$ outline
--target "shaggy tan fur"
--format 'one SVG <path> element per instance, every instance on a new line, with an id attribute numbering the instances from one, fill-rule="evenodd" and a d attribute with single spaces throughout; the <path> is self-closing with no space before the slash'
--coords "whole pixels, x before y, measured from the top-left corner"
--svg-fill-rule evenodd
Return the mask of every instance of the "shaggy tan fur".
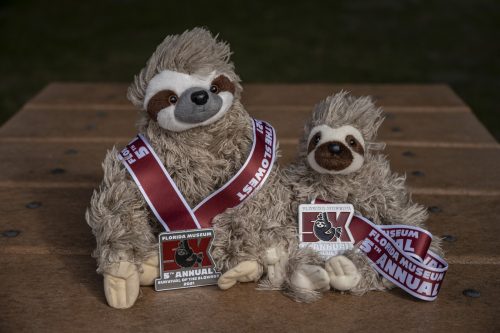
<path id="1" fill-rule="evenodd" d="M 149 81 L 157 74 L 164 70 L 172 70 L 193 75 L 203 75 L 216 71 L 229 77 L 236 86 L 234 101 L 228 112 L 219 120 L 211 124 L 180 132 L 170 132 L 162 128 L 142 110 L 137 130 L 148 138 L 155 151 L 191 207 L 193 207 L 212 192 L 220 187 L 238 171 L 246 159 L 252 146 L 252 123 L 250 117 L 241 104 L 238 97 L 242 89 L 229 58 L 230 52 L 227 44 L 216 40 L 207 30 L 197 28 L 179 35 L 167 37 L 159 46 L 145 67 L 135 79 L 128 92 L 129 99 L 139 108 L 143 108 L 145 92 Z M 161 230 L 161 226 L 148 207 L 137 186 L 131 178 L 117 156 L 117 147 L 108 152 L 103 164 L 104 178 L 99 188 L 93 194 L 86 218 L 96 238 L 97 247 L 92 255 L 97 259 L 99 273 L 105 273 L 114 263 L 125 261 L 133 262 L 140 272 L 143 262 L 158 252 L 157 235 Z M 281 181 L 281 171 L 276 163 L 265 184 L 257 193 L 242 204 L 219 215 L 212 221 L 215 232 L 212 254 L 218 268 L 225 271 L 246 260 L 256 260 L 260 265 L 265 266 L 266 250 L 271 247 L 278 247 L 283 249 L 296 248 L 296 226 L 289 216 L 291 192 Z"/>
<path id="2" fill-rule="evenodd" d="M 413 202 L 405 186 L 405 177 L 391 172 L 387 157 L 374 149 L 383 145 L 374 142 L 379 127 L 383 121 L 382 110 L 374 105 L 369 97 L 355 98 L 344 92 L 326 98 L 316 105 L 312 117 L 305 126 L 305 132 L 300 144 L 297 158 L 285 171 L 285 181 L 293 191 L 294 195 L 292 202 L 292 215 L 297 216 L 298 204 L 309 203 L 311 199 L 317 197 L 335 203 L 349 203 L 364 216 L 370 219 L 376 224 L 401 224 L 424 227 L 424 223 L 427 218 L 427 212 L 424 207 Z M 311 169 L 306 159 L 308 140 L 311 129 L 322 124 L 335 128 L 350 124 L 361 132 L 366 143 L 365 163 L 358 171 L 345 175 L 320 174 Z M 351 292 L 355 294 L 362 294 L 370 290 L 385 290 L 382 279 L 369 265 L 365 256 L 356 250 L 351 250 L 344 254 L 353 261 L 362 275 L 361 281 Z M 430 249 L 442 256 L 439 239 L 434 238 Z"/>

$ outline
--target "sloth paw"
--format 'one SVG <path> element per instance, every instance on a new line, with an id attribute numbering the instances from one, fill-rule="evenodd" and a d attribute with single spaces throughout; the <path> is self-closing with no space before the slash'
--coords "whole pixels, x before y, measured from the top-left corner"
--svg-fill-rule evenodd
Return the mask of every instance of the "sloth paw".
<path id="1" fill-rule="evenodd" d="M 337 290 L 344 291 L 354 288 L 362 278 L 353 262 L 346 257 L 341 255 L 330 258 L 326 263 L 325 266 L 330 278 L 330 284 L 333 288 Z"/>
<path id="2" fill-rule="evenodd" d="M 330 289 L 329 282 L 330 284 L 330 278 L 327 272 L 320 266 L 304 264 L 300 266 L 293 274 L 291 278 L 291 284 L 295 287 L 301 289 L 312 290 L 325 291 Z"/>
<path id="3" fill-rule="evenodd" d="M 223 290 L 229 289 L 233 286 L 238 282 L 244 282 L 257 281 L 261 277 L 263 270 L 261 265 L 259 265 L 257 261 L 251 260 L 253 261 L 243 261 L 233 268 L 226 272 L 219 278 L 218 283 L 219 288 Z"/>
<path id="4" fill-rule="evenodd" d="M 155 279 L 159 278 L 159 265 L 158 256 L 159 255 L 155 254 L 142 263 L 142 267 L 143 271 L 140 275 L 140 285 L 143 286 L 149 286 L 154 285 Z"/>
<path id="5" fill-rule="evenodd" d="M 107 302 L 112 308 L 123 309 L 131 307 L 135 302 L 139 294 L 140 285 L 139 272 L 134 264 L 126 261 L 120 261 L 122 262 L 115 263 L 110 266 L 103 275 L 104 277 L 104 290 Z"/>
<path id="6" fill-rule="evenodd" d="M 280 287 L 283 283 L 285 279 L 286 271 L 286 264 L 288 260 L 288 256 L 286 252 L 281 249 L 276 248 L 272 247 L 274 248 L 269 248 L 266 252 L 265 263 L 266 265 L 267 277 L 269 281 L 273 287 Z"/>

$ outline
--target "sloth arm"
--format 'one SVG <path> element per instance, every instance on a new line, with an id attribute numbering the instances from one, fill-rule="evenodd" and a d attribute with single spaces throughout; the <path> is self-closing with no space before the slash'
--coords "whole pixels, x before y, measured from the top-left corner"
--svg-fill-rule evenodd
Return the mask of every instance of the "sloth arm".
<path id="1" fill-rule="evenodd" d="M 428 214 L 427 210 L 423 205 L 413 202 L 410 194 L 405 184 L 405 177 L 397 174 L 389 172 L 385 178 L 380 180 L 380 188 L 385 199 L 385 204 L 380 209 L 379 213 L 382 224 L 400 224 L 420 227 L 426 229 L 427 229 L 425 221 L 428 219 Z M 439 255 L 443 256 L 443 251 L 441 248 L 441 240 L 434 236 L 430 248 L 430 249 Z"/>
<path id="2" fill-rule="evenodd" d="M 155 237 L 149 221 L 149 214 L 144 200 L 135 183 L 130 179 L 126 170 L 122 163 L 118 158 L 118 150 L 114 147 L 107 154 L 103 162 L 104 178 L 99 188 L 94 191 L 89 207 L 86 213 L 86 219 L 95 236 L 97 245 L 93 255 L 97 260 L 98 266 L 97 272 L 102 273 L 112 264 L 120 261 L 129 261 L 137 264 L 141 263 L 156 250 Z"/>
<path id="3" fill-rule="evenodd" d="M 412 201 L 411 196 L 408 192 L 405 183 L 405 177 L 394 174 L 390 174 L 380 187 L 385 200 L 385 204 L 380 209 L 379 213 L 383 224 L 401 224 L 415 226 L 423 226 L 428 217 L 425 207 Z"/>

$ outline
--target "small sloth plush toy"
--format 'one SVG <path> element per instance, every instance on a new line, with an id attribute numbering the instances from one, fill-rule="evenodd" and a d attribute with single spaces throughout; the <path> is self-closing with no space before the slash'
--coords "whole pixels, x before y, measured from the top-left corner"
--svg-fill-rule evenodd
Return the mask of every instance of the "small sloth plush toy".
<path id="1" fill-rule="evenodd" d="M 141 111 L 137 131 L 147 139 L 189 205 L 193 207 L 232 178 L 243 165 L 252 147 L 253 133 L 252 120 L 240 102 L 241 85 L 230 58 L 229 44 L 217 40 L 208 30 L 196 28 L 178 35 L 168 36 L 157 48 L 145 66 L 135 78 L 128 91 L 128 99 Z M 107 301 L 114 308 L 126 308 L 132 306 L 139 295 L 140 285 L 152 285 L 158 276 L 158 233 L 162 231 L 161 226 L 118 156 L 118 149 L 112 148 L 103 161 L 104 177 L 101 185 L 93 194 L 86 218 L 96 238 L 97 246 L 93 254 L 98 264 L 98 273 L 104 274 L 104 288 Z M 229 288 L 237 282 L 257 281 L 269 266 L 271 279 L 277 280 L 273 267 L 277 263 L 274 247 L 289 249 L 289 242 L 296 241 L 296 232 L 288 219 L 290 192 L 281 181 L 279 168 L 276 164 L 268 174 L 267 180 L 254 195 L 237 207 L 228 209 L 211 220 L 215 235 L 211 253 L 218 269 L 224 272 L 218 283 L 223 290 Z M 177 254 L 179 262 L 188 266 L 203 259 L 199 254 L 189 252 L 181 246 Z"/>
<path id="2" fill-rule="evenodd" d="M 374 105 L 369 97 L 354 98 L 344 91 L 327 98 L 316 105 L 312 117 L 305 127 L 305 133 L 300 143 L 298 157 L 285 171 L 285 181 L 294 193 L 292 212 L 297 217 L 299 204 L 310 203 L 312 199 L 317 198 L 334 203 L 345 203 L 352 204 L 355 210 L 376 224 L 402 224 L 412 226 L 424 227 L 424 223 L 427 218 L 427 212 L 424 207 L 413 202 L 405 186 L 405 177 L 392 173 L 386 156 L 380 153 L 383 144 L 375 142 L 377 131 L 383 121 L 382 110 Z M 330 258 L 326 261 L 323 276 L 328 274 L 333 289 L 351 292 L 355 294 L 362 294 L 370 290 L 383 290 L 394 286 L 387 280 L 382 278 L 369 264 L 364 254 L 355 247 L 338 256 Z M 434 239 L 429 249 L 440 255 L 442 254 L 439 242 Z"/>

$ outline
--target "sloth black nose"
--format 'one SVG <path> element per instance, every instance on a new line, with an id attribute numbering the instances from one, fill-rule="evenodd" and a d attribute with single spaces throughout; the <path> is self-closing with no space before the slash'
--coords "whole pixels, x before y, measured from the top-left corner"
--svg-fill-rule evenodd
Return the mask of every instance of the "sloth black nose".
<path id="1" fill-rule="evenodd" d="M 341 153 L 342 149 L 341 145 L 337 143 L 332 143 L 328 145 L 328 149 L 332 154 L 337 155 Z"/>
<path id="2" fill-rule="evenodd" d="M 207 100 L 208 100 L 209 96 L 207 92 L 203 90 L 198 91 L 194 92 L 191 95 L 191 100 L 197 105 L 202 105 L 206 104 Z"/>

